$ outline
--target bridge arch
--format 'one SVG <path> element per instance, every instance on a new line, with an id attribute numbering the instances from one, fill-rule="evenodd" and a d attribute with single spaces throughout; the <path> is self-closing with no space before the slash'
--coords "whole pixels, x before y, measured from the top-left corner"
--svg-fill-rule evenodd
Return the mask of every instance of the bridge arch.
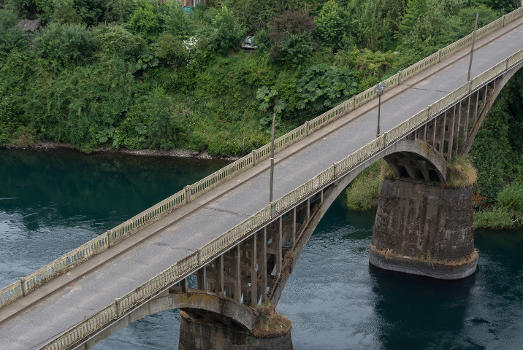
<path id="1" fill-rule="evenodd" d="M 103 329 L 94 334 L 74 349 L 89 349 L 99 342 L 110 336 L 119 330 L 145 317 L 164 311 L 177 309 L 191 311 L 202 311 L 210 314 L 214 314 L 218 317 L 225 318 L 229 320 L 239 327 L 247 331 L 251 331 L 254 327 L 258 315 L 255 309 L 247 305 L 240 304 L 229 298 L 223 297 L 200 290 L 191 290 L 188 292 L 183 292 L 176 290 L 168 290 L 151 300 L 116 320 Z"/>

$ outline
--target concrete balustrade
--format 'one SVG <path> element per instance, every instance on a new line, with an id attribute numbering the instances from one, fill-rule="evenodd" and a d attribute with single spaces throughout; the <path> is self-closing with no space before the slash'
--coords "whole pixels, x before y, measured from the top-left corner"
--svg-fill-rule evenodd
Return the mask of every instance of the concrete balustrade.
<path id="1" fill-rule="evenodd" d="M 496 82 L 509 71 L 521 66 L 523 62 L 523 49 L 484 72 L 433 104 L 323 171 L 302 185 L 275 201 L 212 241 L 99 312 L 50 341 L 43 349 L 69 348 L 166 289 L 223 255 L 275 220 L 282 220 L 282 215 L 296 209 L 300 203 L 308 202 L 306 218 L 310 217 L 310 198 L 321 193 L 326 189 L 401 140 L 423 136 L 424 142 L 448 159 L 460 152 L 458 137 L 461 133 L 469 141 L 474 135 L 474 129 L 486 112 L 487 103 L 496 90 Z M 123 223 L 57 259 L 26 277 L 0 290 L 0 308 L 25 295 L 43 284 L 97 254 L 103 251 L 174 210 L 189 203 L 196 198 L 267 158 L 270 153 L 270 145 L 265 145 L 194 184 L 189 186 Z M 274 150 L 279 151 L 353 110 L 376 98 L 374 86 L 277 139 Z M 445 58 L 461 50 L 470 43 L 469 35 L 385 80 L 389 87 L 394 87 Z M 477 31 L 479 37 L 483 37 L 521 17 L 523 9 L 519 8 Z M 461 118 L 462 111 L 466 110 L 466 117 Z M 468 108 L 465 102 L 468 98 Z"/>

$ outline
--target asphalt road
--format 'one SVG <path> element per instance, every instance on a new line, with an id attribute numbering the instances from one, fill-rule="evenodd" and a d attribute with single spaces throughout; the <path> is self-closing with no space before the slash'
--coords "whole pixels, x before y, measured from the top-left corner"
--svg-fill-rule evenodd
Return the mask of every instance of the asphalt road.
<path id="1" fill-rule="evenodd" d="M 266 161 L 230 182 L 236 187 L 203 205 L 175 221 L 184 211 L 177 211 L 144 230 L 143 236 L 161 228 L 158 233 L 99 267 L 12 317 L 0 323 L 0 344 L 3 349 L 34 349 L 113 302 L 117 298 L 132 290 L 152 277 L 245 219 L 266 205 L 268 201 L 269 174 L 267 170 L 255 174 L 268 165 Z M 315 142 L 298 150 L 311 141 L 303 140 L 275 156 L 277 160 L 292 152 L 293 154 L 277 163 L 275 171 L 275 199 L 279 198 L 373 139 L 376 133 L 377 108 L 366 111 L 368 104 L 342 118 L 351 118 L 356 114 L 362 115 L 324 136 L 321 135 L 343 123 L 339 120 L 313 134 L 322 136 Z M 399 87 L 386 92 L 382 106 L 382 131 L 387 131 L 466 82 L 468 59 L 467 55 L 411 86 L 412 80 L 406 81 Z M 523 27 L 520 21 L 516 28 L 475 51 L 471 76 L 476 76 L 522 48 Z M 457 58 L 454 56 L 414 78 L 416 80 L 433 72 Z M 201 199 L 200 203 L 221 191 L 227 186 L 220 186 Z M 68 273 L 64 278 L 72 278 L 77 268 Z M 477 45 L 481 45 L 489 38 L 483 38 Z M 18 301 L 9 306 L 16 309 Z M 4 318 L 0 310 L 0 320 Z"/>

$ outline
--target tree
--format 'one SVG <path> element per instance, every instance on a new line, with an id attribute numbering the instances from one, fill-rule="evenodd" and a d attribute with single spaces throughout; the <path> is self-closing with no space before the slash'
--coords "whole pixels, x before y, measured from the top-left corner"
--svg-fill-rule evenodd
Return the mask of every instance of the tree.
<path id="1" fill-rule="evenodd" d="M 426 0 L 408 0 L 406 12 L 403 17 L 401 23 L 400 28 L 400 32 L 404 34 L 412 30 L 414 25 L 419 18 L 427 13 L 427 5 Z"/>
<path id="2" fill-rule="evenodd" d="M 328 0 L 322 7 L 318 15 L 314 20 L 314 24 L 316 25 L 316 32 L 318 37 L 322 42 L 334 47 L 339 47 L 339 45 L 344 33 L 344 14 L 335 0 Z"/>

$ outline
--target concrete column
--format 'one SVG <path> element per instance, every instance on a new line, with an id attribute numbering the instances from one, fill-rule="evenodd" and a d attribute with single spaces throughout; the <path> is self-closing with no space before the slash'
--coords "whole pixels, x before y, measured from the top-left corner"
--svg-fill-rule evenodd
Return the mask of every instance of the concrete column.
<path id="1" fill-rule="evenodd" d="M 474 247 L 474 240 L 472 214 L 472 187 L 452 188 L 405 180 L 394 180 L 384 179 L 377 210 L 370 252 L 370 264 L 384 269 L 442 279 L 458 279 L 467 277 L 476 271 L 478 255 Z"/>
<path id="2" fill-rule="evenodd" d="M 255 307 L 258 304 L 257 287 L 257 234 L 254 234 L 252 241 L 251 267 L 251 306 Z"/>
<path id="3" fill-rule="evenodd" d="M 310 218 L 310 198 L 308 198 L 306 202 L 306 214 L 307 222 Z"/>
<path id="4" fill-rule="evenodd" d="M 262 285 L 263 291 L 262 296 L 262 300 L 264 303 L 267 299 L 267 245 L 267 227 L 263 227 L 263 233 L 262 254 L 262 270 L 261 268 L 262 274 Z"/>
<path id="5" fill-rule="evenodd" d="M 451 128 L 449 138 L 448 157 L 449 162 L 452 158 L 453 143 L 454 137 L 455 122 L 456 114 L 456 106 L 454 106 L 453 109 L 452 117 L 451 124 L 450 122 Z"/>
<path id="6" fill-rule="evenodd" d="M 204 265 L 202 269 L 202 276 L 203 290 L 207 291 L 209 289 L 208 285 L 207 272 L 207 265 Z"/>
<path id="7" fill-rule="evenodd" d="M 447 112 L 445 112 L 443 118 L 442 132 L 440 144 L 440 149 L 439 151 L 442 156 L 444 153 L 444 146 L 446 131 L 445 133 L 446 123 Z"/>
<path id="8" fill-rule="evenodd" d="M 276 258 L 276 274 L 278 277 L 281 273 L 282 263 L 282 218 L 280 215 L 279 220 L 278 227 L 278 231 L 275 236 L 276 236 L 276 251 L 277 249 Z"/>
<path id="9" fill-rule="evenodd" d="M 437 116 L 433 121 L 433 133 L 432 142 L 432 146 L 435 152 L 436 150 L 436 140 L 437 122 Z"/>
<path id="10" fill-rule="evenodd" d="M 224 287 L 224 258 L 223 254 L 218 258 L 217 271 L 218 269 L 217 276 L 217 284 L 218 294 L 220 295 L 224 295 L 225 288 Z"/>
<path id="11" fill-rule="evenodd" d="M 236 246 L 235 251 L 235 271 L 234 300 L 240 303 L 241 303 L 241 262 L 240 258 L 241 256 L 240 243 Z"/>
<path id="12" fill-rule="evenodd" d="M 456 143 L 456 154 L 459 154 L 460 150 L 460 148 L 459 150 L 460 145 L 458 141 L 460 140 L 460 136 L 461 120 L 462 107 L 462 103 L 460 100 L 458 107 L 458 120 L 457 124 Z"/>
<path id="13" fill-rule="evenodd" d="M 296 223 L 297 218 L 296 211 L 296 207 L 294 207 L 293 210 L 292 228 L 291 241 L 291 245 L 292 249 L 294 249 L 296 244 L 296 229 L 297 221 Z"/>

